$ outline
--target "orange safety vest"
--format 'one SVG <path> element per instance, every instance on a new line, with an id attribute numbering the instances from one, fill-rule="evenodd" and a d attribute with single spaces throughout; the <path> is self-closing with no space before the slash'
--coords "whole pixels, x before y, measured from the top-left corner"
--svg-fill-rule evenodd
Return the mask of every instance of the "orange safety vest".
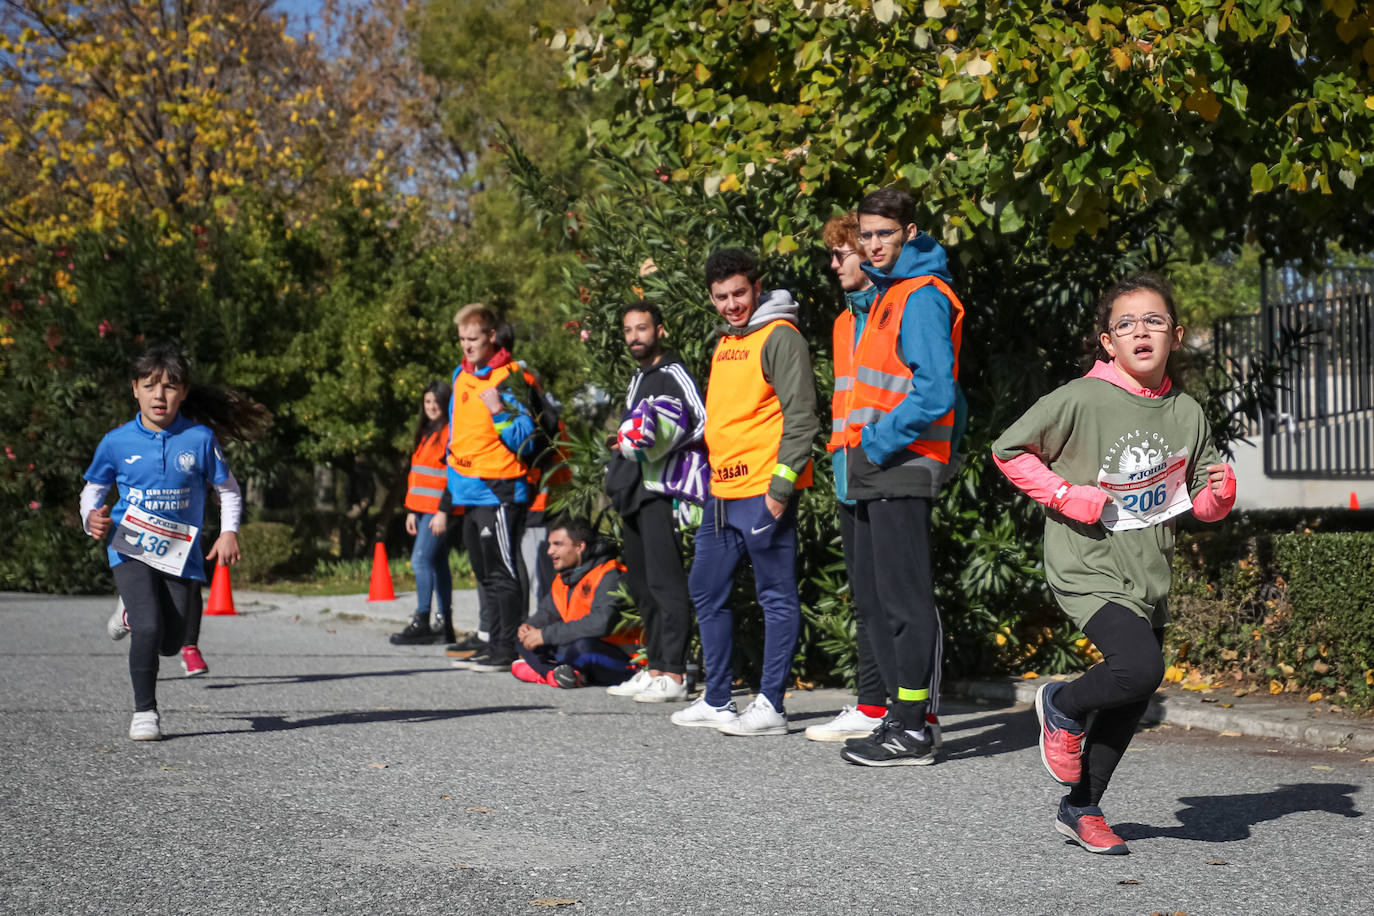
<path id="1" fill-rule="evenodd" d="M 610 571 L 614 570 L 624 573 L 627 568 L 617 560 L 611 559 L 589 570 L 571 590 L 560 575 L 554 575 L 551 592 L 555 608 L 564 622 L 571 622 L 587 616 L 590 612 L 596 591 L 601 582 Z"/>
<path id="2" fill-rule="evenodd" d="M 445 454 L 449 433 L 448 425 L 421 441 L 412 455 L 406 495 L 404 503 L 405 508 L 416 513 L 431 514 L 439 511 L 440 499 L 447 486 L 447 475 L 445 465 Z"/>
<path id="3" fill-rule="evenodd" d="M 949 300 L 952 312 L 951 331 L 954 358 L 953 375 L 957 382 L 964 309 L 963 304 L 943 280 L 929 275 L 904 280 L 890 287 L 871 305 L 863 331 L 853 352 L 852 389 L 847 400 L 845 446 L 860 447 L 862 428 L 895 408 L 910 393 L 913 374 L 900 353 L 900 329 L 905 308 L 911 294 L 928 285 L 933 285 Z M 955 412 L 951 410 L 928 426 L 919 439 L 906 446 L 909 451 L 944 464 L 949 464 Z"/>
<path id="4" fill-rule="evenodd" d="M 771 479 L 779 468 L 777 457 L 783 426 L 782 410 L 775 390 L 764 376 L 761 363 L 762 350 L 768 338 L 781 326 L 796 328 L 789 320 L 778 319 L 743 337 L 722 337 L 712 358 L 706 403 L 705 438 L 712 472 L 711 491 L 715 497 L 733 499 L 761 495 L 767 492 Z M 796 476 L 794 486 L 799 490 L 812 484 L 812 468 L 810 460 Z M 793 469 L 783 469 L 790 475 Z"/>
<path id="5" fill-rule="evenodd" d="M 549 492 L 552 487 L 561 486 L 571 481 L 573 476 L 570 464 L 571 456 L 569 449 L 569 442 L 564 424 L 561 419 L 558 421 L 559 439 L 554 445 L 555 463 L 547 481 L 543 481 L 544 469 L 536 466 L 530 467 L 527 477 L 527 482 L 536 493 L 528 508 L 530 514 L 546 511 L 549 500 Z"/>
<path id="6" fill-rule="evenodd" d="M 845 428 L 848 410 L 848 398 L 853 386 L 853 362 L 855 314 L 847 307 L 835 320 L 832 333 L 832 356 L 834 383 L 831 405 L 832 425 L 830 438 L 826 446 L 827 451 L 834 452 L 843 449 L 846 444 Z"/>
<path id="7" fill-rule="evenodd" d="M 494 369 L 483 379 L 470 372 L 459 372 L 454 380 L 450 416 L 452 435 L 447 457 L 449 466 L 464 477 L 483 479 L 515 479 L 525 477 L 530 469 L 501 440 L 490 412 L 480 398 L 481 391 L 498 385 L 521 367 L 512 362 Z"/>

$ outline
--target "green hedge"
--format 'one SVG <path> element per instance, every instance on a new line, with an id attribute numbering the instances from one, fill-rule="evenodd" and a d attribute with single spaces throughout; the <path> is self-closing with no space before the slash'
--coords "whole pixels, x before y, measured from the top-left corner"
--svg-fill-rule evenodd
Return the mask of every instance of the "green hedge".
<path id="1" fill-rule="evenodd" d="M 1323 694 L 1324 699 L 1358 708 L 1374 708 L 1374 529 L 1374 512 L 1274 510 L 1241 514 L 1217 526 L 1186 525 L 1177 542 L 1172 609 L 1176 623 L 1170 628 L 1167 647 L 1175 674 L 1245 690 Z"/>

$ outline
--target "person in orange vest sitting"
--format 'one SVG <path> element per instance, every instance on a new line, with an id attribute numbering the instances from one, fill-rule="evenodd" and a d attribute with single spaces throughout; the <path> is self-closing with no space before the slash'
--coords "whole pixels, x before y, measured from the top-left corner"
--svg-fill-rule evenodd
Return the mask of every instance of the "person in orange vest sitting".
<path id="1" fill-rule="evenodd" d="M 413 619 L 406 628 L 390 637 L 390 643 L 398 645 L 427 645 L 440 641 L 453 642 L 455 638 L 451 619 L 452 597 L 452 579 L 448 561 L 452 536 L 460 531 L 458 525 L 450 526 L 439 508 L 447 487 L 445 455 L 449 438 L 448 409 L 451 393 L 448 384 L 434 380 L 424 391 L 415 433 L 405 500 L 407 533 L 415 538 L 410 560 L 416 581 L 417 606 Z M 433 624 L 429 621 L 432 597 L 435 607 Z"/>
<path id="2" fill-rule="evenodd" d="M 446 496 L 440 507 L 464 506 L 463 539 L 478 586 L 480 618 L 490 621 L 489 644 L 470 658 L 455 659 L 454 666 L 484 672 L 508 670 L 516 655 L 516 629 L 524 616 L 522 580 L 524 575 L 518 550 L 531 494 L 528 462 L 534 449 L 534 419 L 525 401 L 515 393 L 534 384 L 533 378 L 512 360 L 509 351 L 498 347 L 496 337 L 497 315 L 482 303 L 472 303 L 455 314 L 464 359 L 452 377 Z"/>
<path id="3" fill-rule="evenodd" d="M 726 323 L 711 359 L 706 402 L 705 440 L 712 474 L 688 584 L 698 620 L 705 670 L 704 695 L 670 717 L 676 726 L 715 727 L 725 734 L 755 736 L 787 734 L 783 695 L 802 619 L 796 579 L 796 491 L 812 484 L 811 447 L 819 426 L 809 346 L 797 328 L 798 306 L 785 289 L 762 294 L 758 261 L 750 251 L 728 248 L 715 251 L 706 259 L 705 277 L 712 303 Z M 731 699 L 733 618 L 729 603 L 736 566 L 747 555 L 753 567 L 757 595 L 765 627 L 760 691 L 742 714 Z"/>
<path id="4" fill-rule="evenodd" d="M 885 720 L 868 736 L 848 739 L 841 754 L 850 763 L 872 766 L 924 765 L 935 761 L 934 733 L 926 725 L 933 689 L 938 689 L 936 642 L 942 637 L 932 578 L 929 539 L 931 503 L 950 476 L 966 410 L 958 383 L 958 360 L 964 309 L 951 287 L 945 250 L 915 226 L 915 203 L 905 191 L 887 187 L 864 197 L 858 208 L 859 238 L 868 258 L 862 267 L 877 289 L 872 304 L 859 303 L 851 359 L 852 385 L 843 406 L 843 457 L 847 496 L 856 502 L 851 583 L 871 644 L 893 649 L 876 653 L 890 703 Z"/>
<path id="5" fill-rule="evenodd" d="M 622 607 L 617 594 L 625 568 L 616 558 L 614 547 L 596 534 L 586 519 L 559 519 L 549 526 L 547 552 L 556 571 L 549 592 L 541 598 L 538 610 L 516 631 L 520 658 L 511 665 L 511 673 L 520 680 L 563 688 L 575 688 L 590 684 L 609 686 L 623 682 L 635 671 L 630 659 L 622 649 L 604 640 L 614 629 Z"/>

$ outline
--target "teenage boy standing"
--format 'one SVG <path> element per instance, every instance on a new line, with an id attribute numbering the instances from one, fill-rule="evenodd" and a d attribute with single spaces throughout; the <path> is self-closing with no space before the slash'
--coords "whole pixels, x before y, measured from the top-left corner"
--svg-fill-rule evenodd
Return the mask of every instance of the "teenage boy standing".
<path id="1" fill-rule="evenodd" d="M 876 654 L 891 704 L 882 726 L 866 737 L 847 740 L 842 755 L 849 762 L 871 766 L 918 765 L 934 763 L 933 733 L 925 727 L 935 673 L 935 642 L 942 637 L 931 572 L 929 530 L 931 502 L 950 475 L 953 445 L 961 431 L 966 411 L 956 377 L 964 308 L 951 288 L 945 251 L 917 228 L 913 198 L 899 189 L 886 188 L 865 196 L 858 207 L 859 237 L 869 260 L 862 267 L 877 289 L 876 300 L 863 311 L 864 322 L 852 355 L 853 384 L 845 412 L 843 450 L 848 497 L 856 501 L 852 586 L 872 645 L 892 645 L 893 653 Z"/>
<path id="2" fill-rule="evenodd" d="M 845 295 L 846 307 L 836 318 L 833 326 L 832 349 L 834 377 L 831 436 L 826 449 L 832 453 L 832 472 L 837 500 L 845 567 L 851 584 L 855 577 L 855 501 L 848 497 L 845 458 L 845 423 L 853 380 L 853 353 L 878 290 L 863 269 L 864 253 L 858 237 L 858 213 L 851 211 L 826 222 L 821 235 L 830 255 L 830 265 Z M 868 633 L 867 616 L 856 607 L 861 595 L 867 599 L 870 590 L 851 587 L 851 598 L 855 605 L 857 668 L 857 705 L 844 707 L 833 720 L 806 728 L 805 735 L 810 740 L 835 742 L 867 736 L 881 725 L 886 715 L 887 691 L 875 653 L 892 656 L 893 647 L 889 640 L 875 646 Z M 933 680 L 926 723 L 936 748 L 942 744 L 938 720 L 938 678 L 943 656 L 942 639 L 937 636 L 933 646 Z M 896 663 L 889 659 L 888 668 Z"/>
<path id="3" fill-rule="evenodd" d="M 661 702 L 684 699 L 687 643 L 690 635 L 691 607 L 673 510 L 674 497 L 700 503 L 704 498 L 706 462 L 700 444 L 705 428 L 706 411 L 695 382 L 676 353 L 664 348 L 666 331 L 658 305 L 640 300 L 622 308 L 623 333 L 629 353 L 639 365 L 628 386 L 622 420 L 606 475 L 606 492 L 622 521 L 622 549 L 627 568 L 627 583 L 643 622 L 648 665 L 627 681 L 607 689 L 608 694 L 633 697 L 637 702 Z"/>
<path id="4" fill-rule="evenodd" d="M 675 725 L 713 727 L 732 735 L 782 735 L 788 730 L 782 699 L 800 626 L 800 605 L 795 573 L 797 537 L 795 491 L 811 484 L 811 445 L 818 428 L 811 363 L 807 345 L 796 327 L 798 306 L 785 289 L 762 294 L 757 259 L 744 249 L 718 249 L 707 258 L 704 274 L 713 305 L 726 323 L 712 358 L 706 405 L 706 440 L 712 475 L 688 586 L 697 613 L 705 666 L 705 693 L 691 705 L 671 716 Z M 747 553 L 754 570 L 757 596 L 766 622 L 760 691 L 741 715 L 731 700 L 733 617 L 728 605 L 736 567 Z"/>
<path id="5" fill-rule="evenodd" d="M 446 502 L 465 507 L 463 540 L 477 581 L 482 618 L 491 622 L 490 643 L 470 659 L 455 659 L 454 666 L 480 671 L 505 671 L 516 658 L 516 630 L 525 615 L 522 562 L 518 551 L 530 496 L 528 457 L 534 446 L 534 421 L 528 408 L 513 392 L 534 382 L 497 343 L 497 316 L 486 306 L 476 302 L 459 310 L 455 317 L 464 358 L 453 374 Z M 506 381 L 518 373 L 514 386 Z"/>

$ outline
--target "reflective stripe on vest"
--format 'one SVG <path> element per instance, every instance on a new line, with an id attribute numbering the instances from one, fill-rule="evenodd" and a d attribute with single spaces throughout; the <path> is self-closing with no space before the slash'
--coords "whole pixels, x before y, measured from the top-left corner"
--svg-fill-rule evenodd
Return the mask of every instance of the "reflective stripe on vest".
<path id="1" fill-rule="evenodd" d="M 528 468 L 501 440 L 492 415 L 480 397 L 482 391 L 497 386 L 513 372 L 519 370 L 518 364 L 508 363 L 492 370 L 485 380 L 472 373 L 459 371 L 454 378 L 450 414 L 452 439 L 447 457 L 448 466 L 464 477 L 483 479 L 517 479 L 526 477 Z"/>
<path id="2" fill-rule="evenodd" d="M 870 307 L 868 320 L 854 350 L 853 388 L 849 394 L 844 445 L 855 448 L 861 444 L 862 427 L 878 420 L 900 404 L 911 391 L 913 374 L 900 353 L 900 330 L 906 304 L 915 292 L 928 285 L 936 287 L 950 302 L 954 380 L 958 379 L 964 306 L 943 280 L 932 275 L 906 279 L 890 287 Z M 955 413 L 952 409 L 929 425 L 907 449 L 915 454 L 899 464 L 909 464 L 921 458 L 930 458 L 945 464 L 949 464 Z"/>
<path id="3" fill-rule="evenodd" d="M 424 514 L 431 514 L 438 511 L 440 499 L 445 490 L 447 477 L 444 457 L 449 435 L 449 426 L 445 425 L 441 430 L 425 438 L 416 448 L 412 456 L 406 496 L 404 503 L 405 508 L 411 511 Z"/>
<path id="4" fill-rule="evenodd" d="M 590 613 L 597 588 L 606 575 L 613 570 L 623 573 L 626 569 L 624 565 L 615 560 L 607 560 L 587 572 L 571 590 L 560 575 L 554 575 L 551 591 L 552 598 L 556 609 L 564 622 L 570 622 L 583 618 Z"/>
<path id="5" fill-rule="evenodd" d="M 834 373 L 834 389 L 831 406 L 832 424 L 830 438 L 826 446 L 827 451 L 833 452 L 842 449 L 846 444 L 845 428 L 848 411 L 849 394 L 853 386 L 853 362 L 855 315 L 847 307 L 835 320 L 832 333 L 832 358 Z"/>
<path id="6" fill-rule="evenodd" d="M 783 417 L 776 391 L 764 377 L 761 364 L 762 349 L 769 337 L 781 327 L 796 328 L 789 320 L 778 319 L 743 337 L 726 336 L 721 339 L 712 358 L 706 402 L 705 438 L 712 472 L 711 491 L 715 497 L 734 499 L 765 494 L 775 473 L 789 478 L 796 473 L 795 488 L 801 489 L 812 484 L 812 468 L 809 459 L 801 472 L 777 464 L 777 454 L 782 435 Z"/>

